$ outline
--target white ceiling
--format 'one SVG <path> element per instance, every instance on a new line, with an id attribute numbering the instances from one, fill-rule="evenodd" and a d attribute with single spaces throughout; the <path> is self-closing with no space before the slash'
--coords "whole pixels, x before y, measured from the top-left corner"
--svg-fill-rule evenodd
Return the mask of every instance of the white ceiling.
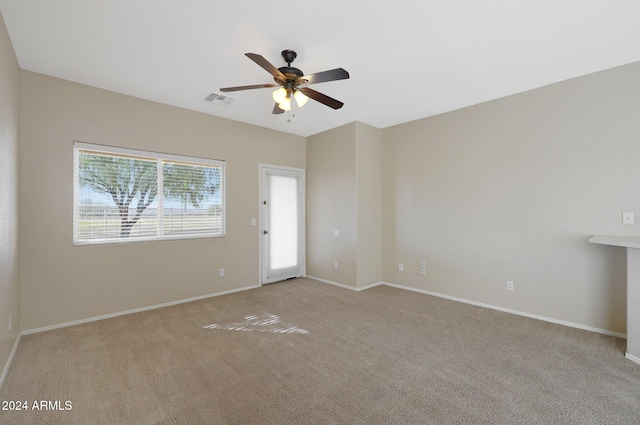
<path id="1" fill-rule="evenodd" d="M 640 0 L 396 0 L 392 1 L 326 0 L 314 3 L 253 0 L 0 0 L 0 6 L 21 68 L 125 94 L 303 136 L 307 136 L 357 120 L 381 128 L 449 111 L 631 62 L 640 61 Z M 259 53 L 277 67 L 285 66 L 279 52 L 290 48 L 299 54 L 293 65 L 308 74 L 340 67 L 349 71 L 351 79 L 318 84 L 311 87 L 346 103 L 337 111 L 313 101 L 289 114 L 273 115 L 272 88 L 229 93 L 237 101 L 225 107 L 204 101 L 205 97 L 223 87 L 274 82 L 271 76 L 243 54 Z"/>

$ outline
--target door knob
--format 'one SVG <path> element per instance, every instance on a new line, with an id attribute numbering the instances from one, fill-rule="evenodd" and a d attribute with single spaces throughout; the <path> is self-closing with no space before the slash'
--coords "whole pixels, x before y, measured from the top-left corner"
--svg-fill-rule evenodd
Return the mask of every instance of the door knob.
<path id="1" fill-rule="evenodd" d="M 263 234 L 268 234 L 268 231 L 267 230 L 263 230 Z"/>

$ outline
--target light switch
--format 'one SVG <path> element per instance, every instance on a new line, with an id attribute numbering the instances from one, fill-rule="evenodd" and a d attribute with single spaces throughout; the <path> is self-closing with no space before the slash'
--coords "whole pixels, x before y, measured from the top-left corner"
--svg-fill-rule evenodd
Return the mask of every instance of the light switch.
<path id="1" fill-rule="evenodd" d="M 631 225 L 635 224 L 635 213 L 633 212 L 623 212 L 623 224 L 626 224 Z"/>

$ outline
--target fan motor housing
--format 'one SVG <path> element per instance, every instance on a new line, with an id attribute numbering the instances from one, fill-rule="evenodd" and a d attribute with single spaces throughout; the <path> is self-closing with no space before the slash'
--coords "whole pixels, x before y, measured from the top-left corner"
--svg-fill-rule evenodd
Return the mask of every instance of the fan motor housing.
<path id="1" fill-rule="evenodd" d="M 282 67 L 278 68 L 279 71 L 287 77 L 287 79 L 294 80 L 299 77 L 303 76 L 303 72 L 297 68 L 293 67 L 285 66 L 287 67 Z"/>
<path id="2" fill-rule="evenodd" d="M 284 81 L 279 80 L 278 78 L 274 78 L 275 82 L 281 85 L 286 85 L 287 83 L 294 84 L 296 83 L 296 80 L 304 75 L 299 69 L 291 66 L 284 66 L 278 69 L 278 71 L 282 72 L 287 79 Z"/>

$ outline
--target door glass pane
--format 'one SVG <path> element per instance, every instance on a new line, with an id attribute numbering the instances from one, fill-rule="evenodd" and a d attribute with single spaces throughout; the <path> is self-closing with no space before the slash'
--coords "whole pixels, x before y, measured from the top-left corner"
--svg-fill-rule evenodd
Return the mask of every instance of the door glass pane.
<path id="1" fill-rule="evenodd" d="M 298 262 L 298 181 L 297 177 L 269 175 L 270 182 L 269 187 L 270 192 L 269 213 L 270 224 L 269 237 L 270 269 L 274 270 L 296 266 Z"/>

